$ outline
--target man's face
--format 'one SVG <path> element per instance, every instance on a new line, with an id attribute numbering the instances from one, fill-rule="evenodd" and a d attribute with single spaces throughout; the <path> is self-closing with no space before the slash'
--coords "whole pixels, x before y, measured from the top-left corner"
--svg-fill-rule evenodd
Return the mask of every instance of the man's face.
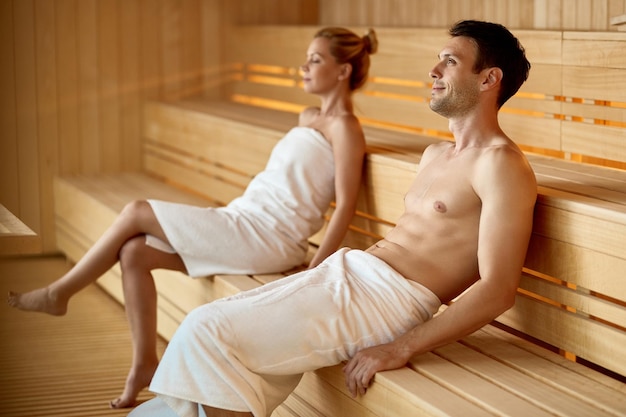
<path id="1" fill-rule="evenodd" d="M 459 36 L 451 39 L 444 47 L 439 55 L 439 61 L 430 72 L 433 83 L 431 92 L 430 109 L 447 118 L 463 116 L 473 109 L 478 101 L 480 89 L 480 74 L 473 73 L 473 67 L 476 60 L 477 46 L 468 38 Z"/>

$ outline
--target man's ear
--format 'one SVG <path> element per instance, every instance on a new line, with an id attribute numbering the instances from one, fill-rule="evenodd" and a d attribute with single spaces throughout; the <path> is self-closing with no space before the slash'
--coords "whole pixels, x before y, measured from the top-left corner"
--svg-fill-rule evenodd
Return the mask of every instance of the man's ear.
<path id="1" fill-rule="evenodd" d="M 491 89 L 499 84 L 503 77 L 503 73 L 501 69 L 497 67 L 491 67 L 493 68 L 488 68 L 484 70 L 484 77 L 483 82 L 481 86 L 483 90 Z"/>

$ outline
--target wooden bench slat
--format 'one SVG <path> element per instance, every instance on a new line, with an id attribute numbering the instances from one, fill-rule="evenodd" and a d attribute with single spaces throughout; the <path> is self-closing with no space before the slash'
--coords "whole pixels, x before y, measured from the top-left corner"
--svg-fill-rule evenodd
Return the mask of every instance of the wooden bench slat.
<path id="1" fill-rule="evenodd" d="M 555 132 L 559 132 L 561 128 L 561 123 L 559 120 L 547 118 L 531 117 L 503 112 L 499 117 L 500 123 L 503 130 L 513 137 L 517 144 L 550 149 L 560 149 L 560 139 L 559 135 L 555 135 Z"/>
<path id="2" fill-rule="evenodd" d="M 410 359 L 410 366 L 418 372 L 453 392 L 491 413 L 497 415 L 524 416 L 542 416 L 549 417 L 549 413 L 533 404 L 526 401 L 499 386 L 499 384 L 494 384 L 474 373 L 433 353 L 428 353 Z"/>
<path id="3" fill-rule="evenodd" d="M 570 123 L 563 123 L 562 130 L 563 137 L 562 142 L 563 150 L 569 152 L 582 154 L 610 160 L 623 161 L 626 159 L 626 152 L 623 147 L 624 140 L 626 136 L 626 129 L 617 127 L 596 125 L 581 123 Z"/>
<path id="4" fill-rule="evenodd" d="M 470 372 L 483 380 L 493 383 L 511 395 L 518 397 L 525 403 L 533 404 L 550 415 L 568 417 L 606 416 L 610 415 L 600 408 L 568 394 L 539 379 L 533 378 L 516 369 L 511 368 L 501 362 L 467 347 L 460 344 L 451 344 L 434 350 L 436 355 Z M 498 402 L 502 401 L 507 409 L 513 405 L 508 398 L 502 398 L 497 394 L 490 394 L 488 398 L 498 398 Z M 520 415 L 535 415 L 533 411 L 528 411 L 528 414 Z M 450 383 L 457 384 L 456 380 Z M 480 397 L 485 397 L 481 392 Z"/>
<path id="5" fill-rule="evenodd" d="M 608 389 L 597 381 L 559 364 L 555 366 L 554 362 L 550 361 L 543 356 L 538 355 L 504 341 L 495 335 L 494 332 L 501 332 L 489 325 L 486 329 L 477 332 L 463 339 L 462 343 L 490 357 L 494 358 L 524 375 L 528 375 L 542 385 L 547 385 L 569 396 L 583 400 L 591 404 L 598 409 L 618 415 L 626 410 L 626 395 L 618 390 Z M 554 393 L 557 398 L 564 394 Z M 572 362 L 564 362 L 567 366 Z M 614 379 L 610 382 L 614 384 Z"/>
<path id="6" fill-rule="evenodd" d="M 525 262 L 526 267 L 533 271 L 540 271 L 544 274 L 553 277 L 567 277 L 568 283 L 618 299 L 623 298 L 626 293 L 626 283 L 623 279 L 623 273 L 626 269 L 626 260 L 600 253 L 554 239 L 547 238 L 533 234 Z"/>
<path id="7" fill-rule="evenodd" d="M 287 399 L 272 415 L 272 417 L 326 417 L 316 410 L 315 407 L 305 401 L 298 395 L 296 393 L 292 393 Z M 284 413 L 283 409 L 287 409 L 288 414 Z"/>
<path id="8" fill-rule="evenodd" d="M 622 259 L 626 259 L 626 243 L 623 237 L 626 236 L 626 223 L 604 219 L 587 214 L 573 212 L 569 210 L 538 204 L 535 211 L 535 220 L 534 233 L 540 235 L 576 245 Z"/>
<path id="9" fill-rule="evenodd" d="M 601 390 L 605 388 L 609 388 L 609 395 L 613 395 L 612 391 L 616 391 L 621 395 L 626 394 L 626 384 L 614 378 L 568 359 L 561 355 L 555 354 L 553 350 L 549 350 L 530 341 L 512 334 L 493 325 L 489 325 L 484 327 L 478 332 L 473 333 L 472 336 L 482 336 L 484 332 L 486 341 L 497 346 L 502 342 L 513 347 L 520 349 L 546 361 L 543 369 L 547 374 L 551 374 L 554 370 L 556 365 L 557 373 L 564 372 L 572 374 L 570 381 L 575 385 L 577 381 L 592 381 L 592 383 L 581 383 L 586 387 L 589 385 Z M 510 353 L 515 357 L 519 357 L 520 353 L 514 348 Z M 463 340 L 463 343 L 473 345 L 474 338 L 467 340 Z M 556 379 L 552 382 L 559 383 Z"/>
<path id="10" fill-rule="evenodd" d="M 614 325 L 624 326 L 626 323 L 626 307 L 620 305 L 589 294 L 584 292 L 587 289 L 581 288 L 576 290 L 538 278 L 526 273 L 522 275 L 520 286 L 523 290 L 547 299 L 552 303 L 557 303 L 576 310 L 576 313 L 582 316 L 593 316 L 593 317 Z"/>
<path id="11" fill-rule="evenodd" d="M 602 68 L 617 68 L 626 69 L 626 57 L 624 45 L 625 38 L 623 34 L 606 32 L 602 33 L 568 32 L 563 32 L 563 64 L 571 66 L 580 66 Z"/>
<path id="12" fill-rule="evenodd" d="M 522 296 L 517 295 L 515 307 L 498 317 L 497 321 L 567 351 L 575 351 L 577 356 L 624 375 L 626 374 L 626 364 L 623 360 L 626 355 L 626 332 L 607 326 L 602 323 L 584 318 L 573 313 L 568 312 L 563 309 Z M 541 320 L 527 320 L 528 316 L 541 317 Z M 581 334 L 585 335 L 584 339 Z"/>
<path id="13" fill-rule="evenodd" d="M 333 392 L 333 398 L 315 397 L 313 402 L 319 405 L 324 404 L 319 409 L 327 415 L 333 415 L 336 403 L 346 407 L 354 407 L 354 403 L 364 407 L 376 416 L 386 415 L 405 416 L 417 415 L 436 416 L 444 416 L 455 415 L 459 410 L 463 410 L 463 416 L 485 416 L 485 410 L 428 378 L 406 367 L 395 370 L 378 373 L 375 377 L 375 382 L 368 390 L 365 396 L 353 400 L 345 387 L 345 380 L 341 364 L 334 367 L 324 368 L 305 375 L 305 380 L 314 380 L 318 383 L 329 384 L 335 391 L 325 389 L 323 393 Z M 307 398 L 316 394 L 313 387 L 306 387 L 306 395 L 303 391 L 300 395 Z M 362 416 L 357 412 L 349 413 L 347 412 L 343 415 Z"/>
<path id="14" fill-rule="evenodd" d="M 624 102 L 624 97 L 626 97 L 626 86 L 624 82 L 624 70 L 616 68 L 608 68 L 569 66 L 563 66 L 563 95 L 578 98 Z"/>

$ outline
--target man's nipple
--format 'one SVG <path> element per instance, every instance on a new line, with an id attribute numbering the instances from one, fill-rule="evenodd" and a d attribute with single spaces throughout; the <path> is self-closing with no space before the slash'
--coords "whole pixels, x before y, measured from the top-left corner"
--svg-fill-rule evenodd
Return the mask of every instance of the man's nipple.
<path id="1" fill-rule="evenodd" d="M 447 208 L 446 205 L 442 202 L 438 200 L 434 202 L 433 206 L 434 210 L 438 212 L 443 213 L 447 212 Z"/>

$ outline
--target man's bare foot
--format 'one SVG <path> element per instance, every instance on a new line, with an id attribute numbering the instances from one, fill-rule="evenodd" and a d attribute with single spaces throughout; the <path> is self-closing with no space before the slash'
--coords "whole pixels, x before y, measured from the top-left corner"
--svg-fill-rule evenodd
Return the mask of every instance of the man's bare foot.
<path id="1" fill-rule="evenodd" d="M 135 405 L 138 394 L 149 385 L 158 365 L 158 361 L 154 363 L 144 366 L 139 369 L 131 369 L 131 370 L 127 378 L 124 390 L 121 396 L 114 400 L 110 401 L 110 407 L 115 409 L 131 407 Z"/>
<path id="2" fill-rule="evenodd" d="M 39 312 L 45 313 L 56 316 L 61 316 L 66 314 L 68 300 L 60 300 L 53 294 L 51 292 L 48 287 L 45 287 L 22 294 L 11 291 L 9 292 L 7 300 L 8 305 L 21 310 Z"/>

